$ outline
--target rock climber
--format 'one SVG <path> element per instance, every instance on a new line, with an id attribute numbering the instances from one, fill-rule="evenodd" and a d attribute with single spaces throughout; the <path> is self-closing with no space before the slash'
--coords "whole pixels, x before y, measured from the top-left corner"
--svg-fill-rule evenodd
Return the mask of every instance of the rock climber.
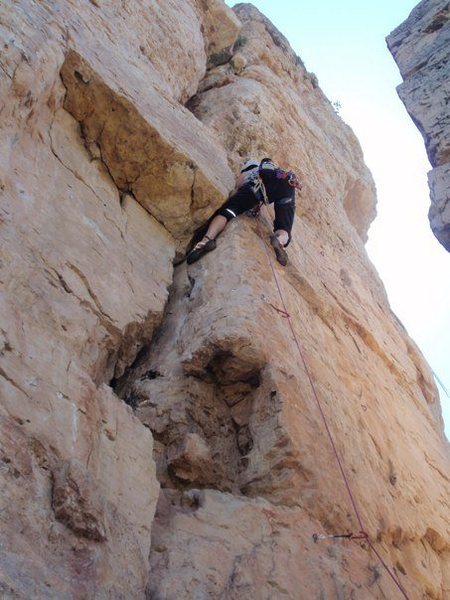
<path id="1" fill-rule="evenodd" d="M 216 248 L 216 238 L 224 229 L 231 219 L 245 212 L 251 211 L 256 212 L 263 203 L 273 203 L 275 212 L 274 233 L 269 238 L 279 263 L 285 267 L 289 258 L 285 249 L 291 241 L 291 233 L 295 212 L 295 189 L 302 189 L 299 180 L 292 171 L 285 171 L 276 166 L 271 158 L 264 158 L 261 162 L 251 159 L 244 163 L 236 183 L 236 190 L 229 198 L 213 215 L 208 223 L 206 232 L 187 255 L 187 263 L 191 264 L 199 259 L 205 254 Z"/>

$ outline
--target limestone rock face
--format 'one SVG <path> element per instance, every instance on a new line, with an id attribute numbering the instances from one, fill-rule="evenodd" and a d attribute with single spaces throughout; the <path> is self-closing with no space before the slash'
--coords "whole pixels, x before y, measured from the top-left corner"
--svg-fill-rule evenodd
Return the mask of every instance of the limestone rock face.
<path id="1" fill-rule="evenodd" d="M 196 95 L 187 103 L 196 116 L 220 134 L 235 169 L 247 157 L 262 157 L 267 155 L 298 172 L 304 178 L 308 205 L 312 212 L 317 196 L 326 195 L 331 215 L 337 213 L 347 217 L 363 240 L 367 240 L 367 230 L 375 215 L 375 189 L 371 174 L 363 162 L 360 146 L 351 129 L 337 117 L 333 108 L 318 86 L 315 76 L 307 72 L 300 59 L 292 50 L 287 41 L 257 9 L 249 4 L 238 4 L 234 9 L 244 25 L 230 63 L 209 70 Z M 329 153 L 333 154 L 334 161 L 328 161 Z"/>
<path id="2" fill-rule="evenodd" d="M 450 11 L 448 2 L 444 0 L 423 0 L 413 10 L 407 20 L 391 33 L 387 38 L 388 46 L 399 68 L 404 81 L 397 89 L 400 97 L 413 120 L 423 135 L 428 156 L 433 169 L 428 173 L 431 201 L 429 217 L 431 227 L 436 237 L 446 249 L 450 252 L 450 117 L 448 107 L 448 99 L 450 92 Z"/>
<path id="3" fill-rule="evenodd" d="M 232 55 L 232 50 L 242 26 L 240 21 L 232 10 L 224 4 L 223 0 L 197 0 L 202 16 L 203 28 L 203 32 L 205 39 L 209 65 L 215 65 L 225 63 L 229 61 Z"/>
<path id="4" fill-rule="evenodd" d="M 161 495 L 154 525 L 151 560 L 151 569 L 155 576 L 149 580 L 148 598 L 226 598 L 232 600 L 243 598 L 396 598 L 398 593 L 393 583 L 384 578 L 376 561 L 367 558 L 361 564 L 361 549 L 356 543 L 336 541 L 327 544 L 325 550 L 322 545 L 311 541 L 318 525 L 306 517 L 302 510 L 273 505 L 262 498 L 252 500 L 210 490 L 193 490 L 182 493 L 165 490 Z"/>
<path id="5" fill-rule="evenodd" d="M 383 287 L 362 246 L 375 211 L 374 185 L 357 141 L 283 37 L 252 5 L 238 5 L 234 13 L 219 0 L 39 2 L 7 0 L 0 5 L 0 215 L 1 219 L 0 426 L 1 525 L 0 596 L 7 598 L 244 598 L 394 598 L 400 591 L 370 547 L 371 543 L 411 597 L 445 598 L 450 592 L 449 458 L 433 376 L 415 345 L 390 310 Z M 244 158 L 268 156 L 299 173 L 304 180 L 286 269 L 270 262 L 271 208 L 258 220 L 243 216 L 231 222 L 212 253 L 190 267 L 178 260 L 196 228 L 222 203 L 234 185 L 234 172 Z M 362 524 L 371 541 L 313 539 L 313 534 L 358 533 Z M 352 505 L 316 401 L 320 403 L 355 500 Z M 302 356 L 298 351 L 285 313 L 289 313 Z M 278 295 L 274 271 L 285 302 Z"/>
<path id="6" fill-rule="evenodd" d="M 234 182 L 223 148 L 181 103 L 195 92 L 206 68 L 205 42 L 201 32 L 203 16 L 193 2 L 181 2 L 65 3 L 46 4 L 27 1 L 1 3 L 0 108 L 1 112 L 0 179 L 2 243 L 1 252 L 1 428 L 3 541 L 0 565 L 2 595 L 18 597 L 135 597 L 143 593 L 147 579 L 151 524 L 159 488 L 152 459 L 152 436 L 108 386 L 121 377 L 161 321 L 172 276 L 174 253 L 211 208 L 208 203 L 219 205 Z"/>

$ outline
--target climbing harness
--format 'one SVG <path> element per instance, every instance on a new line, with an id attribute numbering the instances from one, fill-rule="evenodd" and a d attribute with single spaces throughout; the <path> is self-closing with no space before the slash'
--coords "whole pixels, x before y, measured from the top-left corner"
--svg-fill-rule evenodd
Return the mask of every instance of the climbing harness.
<path id="1" fill-rule="evenodd" d="M 309 369 L 293 326 L 291 316 L 288 312 L 284 298 L 269 251 L 264 241 L 260 227 L 259 220 L 257 220 L 256 225 L 257 234 L 260 238 L 264 248 L 281 303 L 282 309 L 274 306 L 273 304 L 269 303 L 281 316 L 287 319 L 291 332 L 309 382 L 325 428 L 330 444 L 332 448 L 346 489 L 356 517 L 360 530 L 358 534 L 313 534 L 313 540 L 316 544 L 319 540 L 341 538 L 351 540 L 365 540 L 406 600 L 410 599 L 396 576 L 386 563 L 378 552 L 365 529 L 342 462 L 340 457 L 317 392 Z M 265 205 L 266 215 L 270 220 L 270 215 Z"/>
<path id="2" fill-rule="evenodd" d="M 290 186 L 300 191 L 303 189 L 299 178 L 293 171 L 286 171 L 276 166 L 272 163 L 265 162 L 263 170 L 273 171 L 277 179 L 286 179 Z M 257 171 L 249 173 L 249 177 L 247 181 L 251 186 L 251 188 L 256 198 L 261 198 L 263 203 L 267 205 L 269 202 L 266 189 L 260 174 L 262 168 L 261 165 Z"/>

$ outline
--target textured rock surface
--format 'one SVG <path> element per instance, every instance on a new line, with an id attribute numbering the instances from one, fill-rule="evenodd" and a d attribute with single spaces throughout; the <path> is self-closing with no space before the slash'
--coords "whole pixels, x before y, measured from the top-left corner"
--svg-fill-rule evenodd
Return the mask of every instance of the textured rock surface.
<path id="1" fill-rule="evenodd" d="M 330 213 L 342 213 L 342 206 L 362 239 L 366 241 L 368 228 L 375 215 L 375 189 L 371 175 L 364 163 L 359 144 L 350 128 L 338 117 L 318 86 L 315 76 L 308 73 L 285 39 L 259 11 L 246 5 L 237 5 L 236 10 L 243 24 L 237 49 L 229 63 L 209 70 L 199 88 L 201 92 L 192 98 L 188 104 L 198 118 L 218 132 L 230 156 L 235 170 L 246 156 L 271 154 L 283 164 L 299 171 L 304 177 L 307 190 L 305 197 L 311 210 L 315 199 L 313 189 L 317 190 L 328 199 Z"/>
<path id="2" fill-rule="evenodd" d="M 365 254 L 363 243 L 375 211 L 374 185 L 357 141 L 279 32 L 252 5 L 238 5 L 235 14 L 217 0 L 34 3 L 22 0 L 1 4 L 0 109 L 1 280 L 0 369 L 1 526 L 0 591 L 5 598 L 297 598 L 300 589 L 306 598 L 393 598 L 398 591 L 364 542 L 312 542 L 312 533 L 357 531 L 359 527 L 331 452 L 305 371 L 297 356 L 286 320 L 275 309 L 281 307 L 256 221 L 244 216 L 231 223 L 214 252 L 195 265 L 173 267 L 174 255 L 233 187 L 233 170 L 244 157 L 269 155 L 304 175 L 305 190 L 299 200 L 289 267 L 275 269 L 368 533 L 411 596 L 444 599 L 450 590 L 449 463 L 436 389 L 426 363 L 390 310 L 381 282 Z M 265 215 L 259 224 L 265 240 L 271 224 Z"/>
<path id="3" fill-rule="evenodd" d="M 313 535 L 321 525 L 306 517 L 303 511 L 273 505 L 262 499 L 249 500 L 209 490 L 203 491 L 193 490 L 185 493 L 166 491 L 161 494 L 153 532 L 151 566 L 154 578 L 149 581 L 148 598 L 224 598 L 232 600 L 243 598 L 327 598 L 396 598 L 397 592 L 392 583 L 384 578 L 376 561 L 366 557 L 361 561 L 361 547 L 351 542 L 330 542 L 325 547 L 310 542 Z"/>
<path id="4" fill-rule="evenodd" d="M 0 177 L 2 245 L 1 252 L 1 295 L 2 477 L 2 521 L 5 526 L 0 564 L 2 592 L 23 597 L 134 597 L 144 592 L 151 524 L 159 488 L 152 459 L 151 435 L 105 384 L 121 376 L 161 320 L 172 275 L 172 260 L 179 241 L 171 236 L 181 218 L 185 238 L 201 216 L 203 202 L 220 202 L 233 182 L 225 154 L 204 127 L 179 103 L 192 95 L 204 73 L 207 59 L 199 10 L 190 2 L 121 3 L 39 3 L 23 1 L 1 3 L 1 118 Z M 51 502 L 54 482 L 67 460 L 75 460 L 86 470 L 69 510 Z M 102 518 L 94 536 L 79 523 L 95 504 L 93 489 L 99 489 Z M 132 165 L 144 162 L 150 182 L 129 181 Z M 165 223 L 159 223 L 158 203 L 166 205 Z M 87 112 L 83 112 L 85 96 L 96 99 Z M 150 177 L 151 155 L 158 161 L 157 171 Z M 170 195 L 171 181 L 178 190 Z M 147 210 L 154 205 L 154 217 Z"/>
<path id="5" fill-rule="evenodd" d="M 404 81 L 398 88 L 398 93 L 410 115 L 422 134 L 430 162 L 433 168 L 428 175 L 431 200 L 429 215 L 431 227 L 436 237 L 446 249 L 450 252 L 450 115 L 448 107 L 448 100 L 450 93 L 450 8 L 447 0 L 424 0 L 416 6 L 407 19 L 387 37 L 388 46 L 399 68 Z"/>
<path id="6" fill-rule="evenodd" d="M 223 0 L 197 0 L 202 17 L 203 28 L 209 65 L 215 65 L 228 62 L 231 58 L 233 46 L 236 41 L 242 26 L 240 21 L 232 10 L 224 4 Z"/>

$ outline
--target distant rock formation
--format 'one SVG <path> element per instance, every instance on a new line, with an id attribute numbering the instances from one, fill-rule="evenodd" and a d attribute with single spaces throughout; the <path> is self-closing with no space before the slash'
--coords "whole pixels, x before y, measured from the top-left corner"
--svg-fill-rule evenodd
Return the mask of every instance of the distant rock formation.
<path id="1" fill-rule="evenodd" d="M 359 534 L 361 526 L 410 598 L 445 598 L 450 589 L 450 468 L 438 397 L 430 369 L 389 306 L 384 288 L 363 247 L 375 210 L 375 188 L 357 141 L 281 33 L 249 3 L 230 9 L 220 0 L 145 0 L 58 2 L 4 0 L 0 5 L 0 227 L 1 233 L 0 294 L 0 594 L 1 598 L 145 599 L 355 598 L 399 598 L 399 589 L 365 539 L 318 539 L 314 534 Z M 303 180 L 287 267 L 274 266 L 287 308 L 282 305 L 268 260 L 271 217 L 238 217 L 219 238 L 216 250 L 191 266 L 179 261 L 192 235 L 231 192 L 238 167 L 245 158 L 266 156 L 297 172 Z M 313 382 L 356 504 L 350 498 L 312 391 Z M 283 310 L 289 313 L 310 374 L 300 358 Z"/>
<path id="2" fill-rule="evenodd" d="M 428 175 L 431 200 L 429 215 L 430 224 L 434 234 L 443 246 L 450 252 L 450 6 L 448 0 L 424 0 L 416 6 L 407 19 L 387 37 L 387 43 L 405 81 L 396 88 L 408 112 L 422 134 L 430 162 L 433 168 Z"/>

